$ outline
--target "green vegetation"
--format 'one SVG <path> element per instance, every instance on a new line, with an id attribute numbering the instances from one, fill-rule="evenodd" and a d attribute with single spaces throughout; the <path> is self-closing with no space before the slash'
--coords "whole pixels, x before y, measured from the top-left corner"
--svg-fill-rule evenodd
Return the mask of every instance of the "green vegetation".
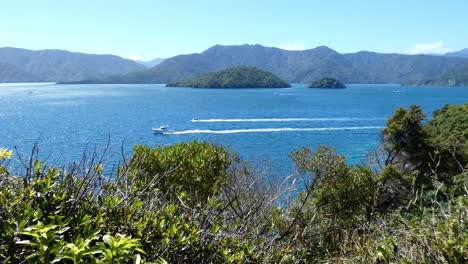
<path id="1" fill-rule="evenodd" d="M 333 78 L 331 78 L 325 77 L 327 78 L 322 78 L 314 81 L 313 83 L 309 85 L 309 88 L 346 88 L 346 86 L 344 84 L 337 80 Z"/>
<path id="2" fill-rule="evenodd" d="M 248 67 L 240 66 L 238 67 L 229 68 L 221 71 L 204 74 L 190 80 L 170 83 L 165 86 L 170 87 L 182 87 L 205 88 L 275 88 L 292 87 L 287 83 L 271 73 L 254 67 Z"/>
<path id="3" fill-rule="evenodd" d="M 229 153 L 223 147 L 203 142 L 199 142 L 195 141 L 190 144 L 181 143 L 171 146 L 151 148 L 147 146 L 138 145 L 134 147 L 133 158 L 129 164 L 128 171 L 129 176 L 133 179 L 138 179 L 138 183 L 145 186 L 153 180 L 155 175 L 164 175 L 159 181 L 158 185 L 164 189 L 170 187 L 174 188 L 175 193 L 190 193 L 192 197 L 197 197 L 197 201 L 205 201 L 210 197 L 217 193 L 227 177 L 227 169 L 231 162 Z"/>
<path id="4" fill-rule="evenodd" d="M 197 141 L 169 146 L 135 146 L 132 156 L 111 175 L 105 175 L 101 156 L 94 155 L 65 170 L 46 166 L 32 156 L 24 174 L 16 176 L 8 170 L 7 161 L 14 155 L 10 150 L 0 149 L 0 263 L 466 263 L 468 259 L 467 192 L 467 156 L 466 149 L 468 104 L 457 106 L 446 106 L 434 112 L 434 117 L 424 124 L 425 115 L 418 106 L 397 109 L 382 132 L 382 146 L 369 157 L 369 166 L 351 166 L 332 148 L 321 146 L 315 151 L 305 147 L 290 154 L 297 168 L 297 172 L 280 182 L 270 179 L 221 146 Z"/>
<path id="5" fill-rule="evenodd" d="M 408 110 L 401 108 L 397 109 L 393 116 L 387 121 L 387 128 L 383 129 L 384 146 L 386 154 L 385 165 L 397 165 L 402 172 L 407 175 L 414 175 L 418 188 L 429 189 L 441 184 L 444 190 L 451 191 L 462 188 L 460 180 L 465 176 L 468 162 L 467 141 L 468 121 L 467 123 L 468 104 L 463 105 L 446 105 L 441 109 L 434 112 L 433 118 L 426 124 L 422 123 L 425 116 L 419 106 L 413 106 Z"/>
<path id="6" fill-rule="evenodd" d="M 463 64 L 465 65 L 458 66 L 445 71 L 433 79 L 421 81 L 408 82 L 404 85 L 430 86 L 468 86 L 468 64 Z"/>
<path id="7" fill-rule="evenodd" d="M 435 143 L 440 145 L 444 145 L 448 147 L 452 147 L 459 146 L 461 150 L 467 150 L 468 138 L 468 115 L 465 114 L 468 112 L 468 104 L 463 105 L 446 105 L 442 108 L 434 112 L 433 117 L 430 121 L 429 125 L 435 128 L 434 134 L 435 136 Z"/>

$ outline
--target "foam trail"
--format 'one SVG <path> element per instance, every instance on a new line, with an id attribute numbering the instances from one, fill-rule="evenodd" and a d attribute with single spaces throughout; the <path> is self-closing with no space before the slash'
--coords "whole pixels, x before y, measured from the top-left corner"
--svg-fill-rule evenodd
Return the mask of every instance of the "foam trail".
<path id="1" fill-rule="evenodd" d="M 202 122 L 206 123 L 223 122 L 290 122 L 313 121 L 349 121 L 372 120 L 386 120 L 386 118 L 249 118 L 247 119 L 193 119 L 190 121 L 195 122 Z"/>
<path id="2" fill-rule="evenodd" d="M 268 128 L 246 129 L 219 130 L 213 130 L 206 129 L 204 130 L 200 129 L 181 131 L 177 131 L 171 133 L 173 134 L 181 135 L 186 134 L 224 134 L 247 133 L 256 133 L 279 132 L 303 131 L 319 131 L 342 130 L 357 130 L 376 129 L 380 129 L 385 128 L 378 126 L 364 126 L 360 127 L 336 127 L 314 128 Z"/>

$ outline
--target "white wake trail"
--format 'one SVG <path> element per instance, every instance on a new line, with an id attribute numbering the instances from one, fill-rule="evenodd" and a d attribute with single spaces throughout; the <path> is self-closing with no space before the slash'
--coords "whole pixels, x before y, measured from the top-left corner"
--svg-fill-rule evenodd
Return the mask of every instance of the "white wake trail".
<path id="1" fill-rule="evenodd" d="M 387 118 L 249 118 L 243 119 L 237 118 L 239 119 L 193 119 L 190 121 L 195 122 L 211 123 L 220 122 L 292 122 L 323 121 L 351 121 L 374 120 L 384 120 Z"/>
<path id="2" fill-rule="evenodd" d="M 281 128 L 268 128 L 246 129 L 219 130 L 200 129 L 181 131 L 175 131 L 171 133 L 173 134 L 181 135 L 186 134 L 224 134 L 247 133 L 256 133 L 279 132 L 303 131 L 320 131 L 343 130 L 357 130 L 380 129 L 385 128 L 380 126 L 363 126 L 361 127 L 336 127 L 314 128 L 287 128 L 289 127 Z"/>

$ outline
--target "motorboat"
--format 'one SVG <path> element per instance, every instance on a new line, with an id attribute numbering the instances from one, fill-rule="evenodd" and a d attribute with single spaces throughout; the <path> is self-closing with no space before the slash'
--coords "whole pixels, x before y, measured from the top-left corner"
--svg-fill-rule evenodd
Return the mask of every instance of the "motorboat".
<path id="1" fill-rule="evenodd" d="M 171 132 L 171 130 L 170 130 L 168 125 L 164 126 L 160 126 L 159 128 L 153 128 L 152 131 L 156 134 L 170 134 Z"/>

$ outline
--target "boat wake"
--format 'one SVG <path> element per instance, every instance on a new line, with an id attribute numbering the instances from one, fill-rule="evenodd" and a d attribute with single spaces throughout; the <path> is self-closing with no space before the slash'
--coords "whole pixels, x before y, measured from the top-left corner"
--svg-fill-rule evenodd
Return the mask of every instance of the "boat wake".
<path id="1" fill-rule="evenodd" d="M 303 131 L 321 131 L 344 130 L 361 130 L 380 129 L 385 128 L 380 126 L 363 126 L 359 127 L 336 127 L 314 128 L 290 128 L 286 127 L 282 128 L 268 128 L 246 129 L 242 129 L 220 130 L 198 129 L 193 130 L 177 131 L 172 132 L 172 134 L 180 135 L 189 134 L 224 134 L 247 133 L 257 133 L 280 132 Z"/>
<path id="2" fill-rule="evenodd" d="M 310 122 L 316 121 L 320 122 L 321 121 L 352 121 L 375 120 L 386 120 L 386 118 L 249 118 L 245 119 L 193 119 L 190 121 L 195 122 L 207 123 L 224 122 L 303 122 L 312 121 Z"/>

